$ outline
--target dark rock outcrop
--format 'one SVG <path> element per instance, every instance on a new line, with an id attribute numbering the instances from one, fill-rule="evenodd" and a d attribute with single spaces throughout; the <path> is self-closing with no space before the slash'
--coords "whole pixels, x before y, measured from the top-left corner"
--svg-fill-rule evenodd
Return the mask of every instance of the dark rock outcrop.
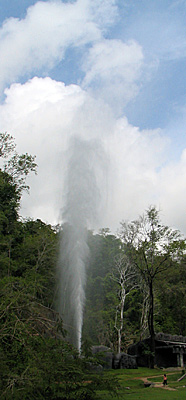
<path id="1" fill-rule="evenodd" d="M 93 355 L 99 355 L 100 364 L 102 365 L 104 369 L 112 369 L 113 365 L 113 353 L 110 348 L 106 347 L 107 346 L 103 346 L 99 345 L 101 346 L 94 346 L 92 347 L 92 351 Z"/>
<path id="2" fill-rule="evenodd" d="M 116 369 L 133 369 L 137 368 L 136 357 L 125 353 L 119 353 L 121 354 L 116 354 L 114 357 L 113 364 L 113 368 Z"/>
<path id="3" fill-rule="evenodd" d="M 131 356 L 125 353 L 115 354 L 108 347 L 104 346 L 94 346 L 93 345 L 92 350 L 93 355 L 95 355 L 99 354 L 99 357 L 102 367 L 103 365 L 103 369 L 113 369 L 111 368 L 118 369 L 132 369 L 137 368 L 136 358 L 135 356 Z"/>

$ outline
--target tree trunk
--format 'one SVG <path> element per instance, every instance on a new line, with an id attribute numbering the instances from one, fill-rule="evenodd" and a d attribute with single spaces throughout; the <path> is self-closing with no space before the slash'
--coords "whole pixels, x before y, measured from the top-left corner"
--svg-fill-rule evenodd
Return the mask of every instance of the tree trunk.
<path id="1" fill-rule="evenodd" d="M 120 355 L 121 351 L 121 338 L 123 327 L 123 316 L 124 310 L 125 296 L 126 298 L 125 293 L 125 289 L 121 300 L 121 304 L 120 319 L 120 328 L 118 330 L 118 352 Z"/>
<path id="2" fill-rule="evenodd" d="M 155 341 L 154 322 L 154 305 L 153 288 L 153 284 L 152 279 L 149 284 L 149 292 L 150 300 L 149 316 L 148 320 L 150 337 L 150 363 L 149 367 L 153 369 L 154 368 L 155 354 Z"/>

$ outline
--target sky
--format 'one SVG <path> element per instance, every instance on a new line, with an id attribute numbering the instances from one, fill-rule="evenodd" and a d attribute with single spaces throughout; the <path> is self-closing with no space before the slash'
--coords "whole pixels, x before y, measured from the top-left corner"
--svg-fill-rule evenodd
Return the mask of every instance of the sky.
<path id="1" fill-rule="evenodd" d="M 30 194 L 24 194 L 20 213 L 24 217 L 39 218 L 52 225 L 62 222 L 68 187 L 67 179 L 68 175 L 70 146 L 75 137 L 90 155 L 88 168 L 92 169 L 99 200 L 97 216 L 91 223 L 94 229 L 107 227 L 116 232 L 121 221 L 135 219 L 151 205 L 155 205 L 160 212 L 162 221 L 186 235 L 186 31 L 186 0 L 180 0 L 58 0 L 54 1 L 16 0 L 0 0 L 0 131 L 9 133 L 15 138 L 18 153 L 27 152 L 36 156 L 38 167 L 38 175 L 29 176 Z"/>

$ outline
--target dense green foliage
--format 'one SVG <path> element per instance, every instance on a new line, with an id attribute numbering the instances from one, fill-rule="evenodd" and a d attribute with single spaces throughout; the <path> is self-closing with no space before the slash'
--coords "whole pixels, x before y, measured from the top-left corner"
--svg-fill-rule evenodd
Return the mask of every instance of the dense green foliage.
<path id="1" fill-rule="evenodd" d="M 162 332 L 173 334 L 186 335 L 185 316 L 186 293 L 185 242 L 179 232 L 161 224 L 159 214 L 154 207 L 150 207 L 146 214 L 130 224 L 122 224 L 122 230 L 119 238 L 110 234 L 108 230 L 101 231 L 99 235 L 89 234 L 89 244 L 91 252 L 90 263 L 88 271 L 86 301 L 83 336 L 87 340 L 94 343 L 107 345 L 116 351 L 118 339 L 115 323 L 116 315 L 121 295 L 121 287 L 117 280 L 113 280 L 113 274 L 117 276 L 117 269 L 118 259 L 124 253 L 139 280 L 139 285 L 132 290 L 126 298 L 124 310 L 122 340 L 122 350 L 126 351 L 129 344 L 156 332 Z"/>
<path id="2" fill-rule="evenodd" d="M 120 250 L 120 241 L 114 235 L 108 234 L 101 230 L 100 234 L 93 235 L 90 231 L 89 236 L 90 262 L 87 271 L 86 304 L 84 318 L 83 337 L 88 339 L 95 344 L 102 344 L 111 347 L 114 340 L 112 336 L 115 336 L 114 327 L 114 321 L 115 311 L 117 304 L 117 285 L 115 285 L 111 279 L 111 274 L 114 264 L 114 260 Z"/>
<path id="3" fill-rule="evenodd" d="M 126 253 L 131 265 L 140 260 L 142 252 L 147 249 L 146 257 L 149 263 L 149 253 L 152 257 L 153 238 L 148 242 L 141 242 L 140 249 L 133 246 L 127 248 L 122 237 L 118 237 L 110 233 L 107 228 L 97 233 L 89 232 L 88 239 L 90 254 L 87 270 L 86 302 L 85 306 L 82 347 L 82 358 L 77 352 L 65 339 L 65 332 L 63 328 L 63 322 L 55 309 L 56 295 L 56 268 L 58 255 L 59 239 L 58 229 L 44 223 L 40 220 L 21 220 L 19 213 L 21 194 L 27 187 L 25 179 L 29 172 L 35 172 L 36 165 L 33 157 L 27 155 L 19 156 L 16 152 L 13 140 L 8 134 L 1 135 L 0 157 L 10 157 L 0 172 L 0 333 L 0 394 L 2 399 L 82 399 L 95 399 L 101 397 L 101 390 L 106 388 L 112 391 L 116 386 L 111 377 L 90 373 L 90 366 L 96 362 L 92 357 L 90 349 L 91 344 L 103 344 L 117 351 L 118 339 L 116 324 L 116 316 L 121 304 L 120 270 L 117 269 L 117 261 Z M 179 240 L 171 244 L 171 252 L 166 259 L 165 268 L 160 268 L 153 279 L 153 322 L 155 332 L 162 331 L 174 334 L 186 335 L 186 256 L 181 254 L 186 242 Z M 149 335 L 147 323 L 145 332 L 143 321 L 147 281 L 138 277 L 139 285 L 134 287 L 127 295 L 124 307 L 122 338 L 122 350 L 126 350 L 129 344 L 140 339 L 141 335 Z M 153 267 L 157 271 L 157 267 L 165 257 L 165 252 L 161 253 L 159 248 L 153 255 Z M 137 271 L 145 272 L 145 265 L 141 262 Z M 145 279 L 151 270 L 146 271 Z"/>
<path id="4" fill-rule="evenodd" d="M 24 178 L 21 174 L 16 176 L 15 169 L 23 166 L 21 161 L 30 160 L 23 167 L 25 176 L 33 170 L 32 157 L 28 156 L 23 157 L 16 155 L 13 159 L 16 164 L 9 163 L 14 169 L 15 174 L 11 175 L 11 170 L 0 170 L 0 301 L 0 398 L 5 399 L 51 399 L 77 399 L 96 399 L 95 388 L 100 387 L 112 387 L 111 382 L 99 375 L 89 375 L 90 364 L 95 362 L 92 358 L 80 357 L 76 350 L 66 341 L 61 318 L 55 310 L 56 267 L 58 252 L 58 234 L 57 230 L 39 220 L 28 220 L 22 221 L 19 216 L 19 209 L 22 190 L 27 188 Z M 0 157 L 14 150 L 13 139 L 7 135 L 3 135 L 1 139 L 2 145 L 0 149 Z"/>
<path id="5" fill-rule="evenodd" d="M 115 327 L 115 319 L 118 308 L 120 295 L 120 286 L 113 278 L 113 274 L 117 274 L 116 267 L 116 262 L 122 251 L 122 244 L 120 239 L 108 231 L 102 231 L 98 234 L 89 233 L 90 263 L 87 270 L 86 302 L 85 307 L 83 333 L 83 340 L 87 340 L 91 343 L 105 345 L 117 352 L 118 339 Z M 126 350 L 127 346 L 133 342 L 139 336 L 141 312 L 143 297 L 141 291 L 134 289 L 126 299 L 124 315 L 124 324 L 122 336 L 122 351 Z"/>

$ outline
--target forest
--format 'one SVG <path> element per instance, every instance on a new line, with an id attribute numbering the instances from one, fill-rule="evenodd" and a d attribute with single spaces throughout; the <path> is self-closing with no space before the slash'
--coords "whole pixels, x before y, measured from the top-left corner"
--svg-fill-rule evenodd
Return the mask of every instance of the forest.
<path id="1" fill-rule="evenodd" d="M 89 365 L 98 362 L 91 357 L 91 345 L 106 345 L 116 352 L 126 352 L 129 345 L 149 336 L 151 337 L 151 364 L 153 368 L 154 334 L 160 332 L 186 336 L 186 270 L 185 239 L 179 231 L 163 225 L 159 211 L 152 205 L 137 220 L 129 222 L 121 221 L 120 228 L 117 234 L 112 234 L 108 228 L 103 228 L 98 232 L 88 231 L 89 259 L 86 270 L 87 279 L 82 338 L 82 357 L 80 357 L 76 349 L 67 341 L 62 319 L 57 311 L 58 292 L 57 271 L 60 240 L 63 234 L 63 227 L 50 225 L 39 220 L 23 219 L 20 214 L 20 204 L 23 191 L 30 190 L 25 181 L 29 173 L 36 173 L 37 167 L 34 157 L 28 154 L 18 155 L 13 137 L 5 133 L 0 135 L 0 155 L 2 162 L 0 172 L 0 337 L 0 391 L 2 399 L 96 399 L 95 391 L 98 386 L 113 389 L 112 382 L 97 375 L 90 375 Z"/>

